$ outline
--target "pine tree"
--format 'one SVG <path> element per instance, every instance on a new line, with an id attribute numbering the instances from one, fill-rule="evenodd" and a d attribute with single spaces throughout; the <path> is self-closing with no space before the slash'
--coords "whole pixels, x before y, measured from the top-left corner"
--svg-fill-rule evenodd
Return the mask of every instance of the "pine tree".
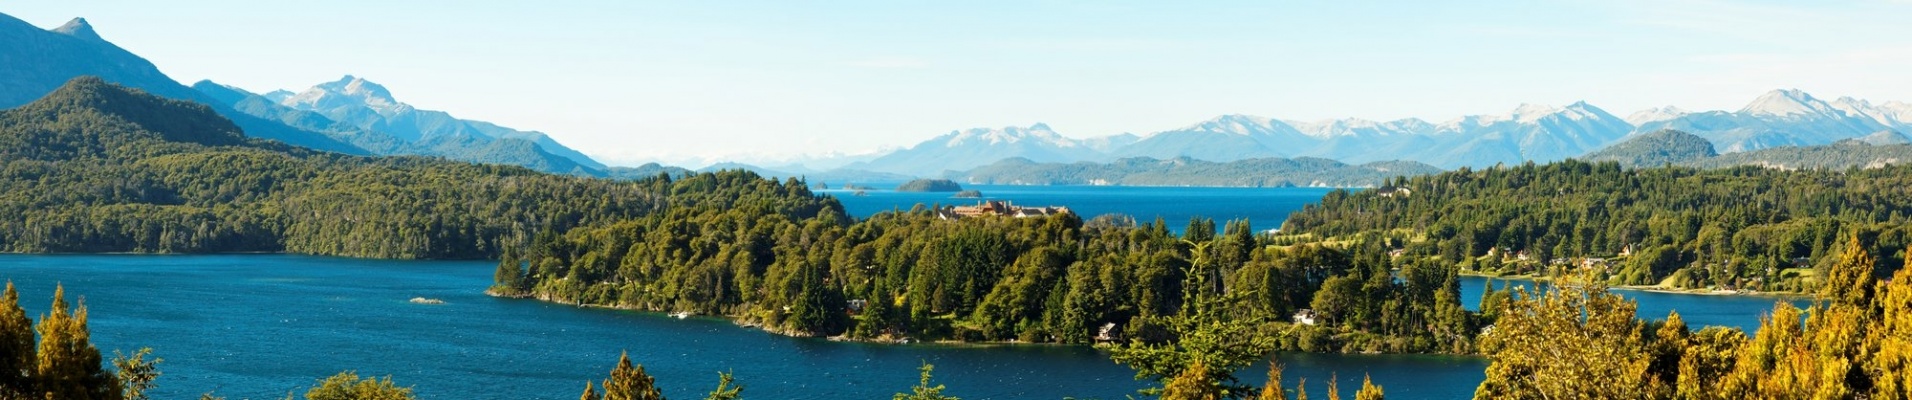
<path id="1" fill-rule="evenodd" d="M 526 278 L 522 263 L 513 247 L 508 247 L 504 250 L 502 258 L 494 275 L 495 284 L 492 289 L 494 294 L 506 296 L 518 296 L 525 295 L 530 289 L 528 285 L 529 279 Z"/>
<path id="2" fill-rule="evenodd" d="M 610 373 L 610 378 L 604 381 L 602 385 L 604 390 L 603 400 L 660 400 L 664 399 L 651 376 L 645 373 L 641 365 L 633 365 L 626 352 L 621 355 L 618 364 Z"/>
<path id="3" fill-rule="evenodd" d="M 116 351 L 112 363 L 114 367 L 116 380 L 121 384 L 123 391 L 123 398 L 127 400 L 146 400 L 150 397 L 146 393 L 156 386 L 154 382 L 161 374 L 156 365 L 165 360 L 158 358 L 147 360 L 151 353 L 152 348 L 142 348 L 129 356 L 123 355 Z"/>
<path id="4" fill-rule="evenodd" d="M 592 383 L 588 381 L 586 383 L 586 387 L 579 400 L 598 400 L 602 399 L 602 396 L 596 392 Z"/>
<path id="5" fill-rule="evenodd" d="M 33 391 L 32 382 L 28 377 L 35 368 L 35 339 L 32 322 L 18 301 L 18 293 L 12 283 L 8 281 L 4 293 L 0 295 L 0 397 L 4 397 L 7 393 L 21 394 Z"/>
<path id="6" fill-rule="evenodd" d="M 57 286 L 50 314 L 42 318 L 38 331 L 41 339 L 37 353 L 37 361 L 34 375 L 38 385 L 37 391 L 51 398 L 78 400 L 119 400 L 120 394 L 117 379 L 103 369 L 101 353 L 90 343 L 86 324 L 87 312 L 83 302 L 69 314 L 63 287 Z"/>
<path id="7" fill-rule="evenodd" d="M 410 400 L 414 399 L 411 388 L 397 386 L 389 375 L 382 379 L 369 377 L 362 379 L 354 371 L 345 371 L 325 379 L 317 386 L 307 391 L 304 396 L 306 400 Z"/>
<path id="8" fill-rule="evenodd" d="M 1870 306 L 1872 274 L 1876 261 L 1867 251 L 1857 236 L 1852 236 L 1836 262 L 1825 271 L 1820 298 L 1839 304 L 1854 306 Z"/>
<path id="9" fill-rule="evenodd" d="M 1382 387 L 1373 384 L 1370 376 L 1364 376 L 1363 386 L 1355 393 L 1355 400 L 1384 400 L 1384 395 Z"/>
<path id="10" fill-rule="evenodd" d="M 1282 383 L 1282 377 L 1283 369 L 1281 365 L 1271 360 L 1267 382 L 1257 398 L 1259 400 L 1288 400 Z"/>
<path id="11" fill-rule="evenodd" d="M 920 369 L 920 376 L 919 385 L 912 387 L 911 393 L 898 393 L 892 396 L 892 400 L 961 400 L 959 398 L 943 395 L 941 391 L 945 390 L 945 385 L 940 385 L 930 386 L 932 378 L 933 365 L 925 363 Z"/>
<path id="12" fill-rule="evenodd" d="M 1164 386 L 1161 398 L 1165 400 L 1218 400 L 1222 398 L 1222 390 L 1211 379 L 1209 370 L 1206 365 L 1198 360 L 1172 379 Z"/>
<path id="13" fill-rule="evenodd" d="M 735 378 L 730 372 L 720 373 L 720 381 L 718 387 L 708 394 L 705 400 L 737 400 L 741 398 L 741 393 L 743 390 L 743 385 L 735 383 Z"/>

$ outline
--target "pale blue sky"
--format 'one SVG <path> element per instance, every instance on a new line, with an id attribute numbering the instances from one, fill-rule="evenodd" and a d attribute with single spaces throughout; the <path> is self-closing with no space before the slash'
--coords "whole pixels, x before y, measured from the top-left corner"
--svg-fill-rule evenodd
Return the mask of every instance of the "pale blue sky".
<path id="1" fill-rule="evenodd" d="M 1912 2 L 1901 0 L 1754 2 L 1694 0 L 1514 1 L 1246 1 L 1182 2 L 1069 1 L 665 2 L 624 1 L 192 1 L 192 6 L 153 1 L 33 0 L 0 2 L 0 11 L 47 28 L 82 15 L 107 39 L 146 57 L 184 84 L 206 78 L 256 91 L 300 89 L 350 73 L 384 84 L 403 102 L 523 129 L 537 129 L 612 164 L 700 155 L 854 152 L 911 144 L 959 128 L 1047 123 L 1065 135 L 1079 137 L 1173 129 L 1229 112 L 1305 120 L 1337 117 L 1450 119 L 1465 114 L 1503 113 L 1522 103 L 1562 105 L 1583 99 L 1622 117 L 1641 108 L 1670 105 L 1691 109 L 1736 109 L 1767 89 L 1800 88 L 1819 96 L 1912 101 Z"/>

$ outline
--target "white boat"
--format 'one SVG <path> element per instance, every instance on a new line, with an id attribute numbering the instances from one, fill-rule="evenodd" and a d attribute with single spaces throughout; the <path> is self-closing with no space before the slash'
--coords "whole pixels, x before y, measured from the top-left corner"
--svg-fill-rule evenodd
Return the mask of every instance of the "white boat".
<path id="1" fill-rule="evenodd" d="M 669 315 L 678 319 L 685 319 L 692 314 L 686 311 L 680 311 L 678 312 L 670 313 Z"/>

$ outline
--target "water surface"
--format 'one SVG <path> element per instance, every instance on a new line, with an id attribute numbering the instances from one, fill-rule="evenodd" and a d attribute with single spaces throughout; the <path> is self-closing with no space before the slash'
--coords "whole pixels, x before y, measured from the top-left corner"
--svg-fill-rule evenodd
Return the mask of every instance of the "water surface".
<path id="1" fill-rule="evenodd" d="M 877 399 L 906 390 L 917 381 L 916 367 L 925 362 L 936 364 L 936 379 L 958 397 L 980 399 L 1122 398 L 1143 386 L 1125 369 L 1091 348 L 1066 346 L 955 347 L 874 345 L 777 336 L 717 319 L 676 319 L 661 315 L 485 297 L 480 290 L 490 282 L 493 263 L 393 261 L 278 255 L 152 256 L 109 255 L 97 256 L 0 255 L 0 276 L 17 283 L 31 315 L 44 315 L 55 282 L 64 283 L 70 295 L 85 295 L 95 343 L 106 352 L 151 347 L 164 361 L 156 398 L 191 398 L 211 389 L 229 398 L 275 399 L 339 371 L 353 368 L 363 375 L 391 375 L 426 399 L 569 399 L 577 396 L 586 380 L 602 380 L 623 350 L 657 379 L 669 398 L 698 398 L 715 384 L 718 371 L 734 371 L 751 399 Z M 1356 388 L 1363 373 L 1386 385 L 1391 399 L 1465 398 L 1482 376 L 1479 358 L 1435 356 L 1281 355 L 1291 380 L 1301 376 L 1318 385 L 1337 372 L 1344 388 Z M 413 297 L 442 299 L 442 306 L 409 303 Z M 1250 382 L 1260 383 L 1264 368 L 1242 372 Z"/>

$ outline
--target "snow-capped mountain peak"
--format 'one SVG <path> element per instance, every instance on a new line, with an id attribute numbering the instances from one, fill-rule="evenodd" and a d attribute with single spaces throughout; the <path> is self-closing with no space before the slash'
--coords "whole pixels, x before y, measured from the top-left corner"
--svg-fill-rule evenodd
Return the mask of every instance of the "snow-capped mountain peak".
<path id="1" fill-rule="evenodd" d="M 1020 143 L 1026 141 L 1046 144 L 1058 147 L 1081 147 L 1081 143 L 1072 139 L 1059 135 L 1044 123 L 1037 123 L 1028 127 L 978 128 L 951 132 L 945 135 L 946 139 L 942 145 L 949 147 L 956 147 L 968 144 L 984 144 L 991 145 Z"/>
<path id="2" fill-rule="evenodd" d="M 1269 131 L 1270 125 L 1275 121 L 1269 118 L 1240 114 L 1227 114 L 1180 129 L 1178 131 L 1214 132 L 1246 136 L 1251 136 Z"/>
<path id="3" fill-rule="evenodd" d="M 353 106 L 364 107 L 385 113 L 405 110 L 411 108 L 397 101 L 385 87 L 362 78 L 351 75 L 346 75 L 339 80 L 320 84 L 279 101 L 283 105 L 297 108 L 322 110 Z"/>
<path id="4" fill-rule="evenodd" d="M 1891 101 L 1879 105 L 1874 108 L 1880 116 L 1902 123 L 1908 124 L 1912 124 L 1912 103 L 1908 103 L 1897 101 Z"/>
<path id="5" fill-rule="evenodd" d="M 1535 104 L 1523 103 L 1502 120 L 1511 120 L 1523 123 L 1529 123 L 1550 115 L 1562 112 L 1561 109 L 1551 106 Z"/>
<path id="6" fill-rule="evenodd" d="M 1627 122 L 1635 126 L 1641 126 L 1650 123 L 1675 119 L 1690 113 L 1688 111 L 1671 105 L 1662 107 L 1645 109 L 1631 114 L 1625 118 Z"/>
<path id="7" fill-rule="evenodd" d="M 1838 112 L 1832 106 L 1798 89 L 1784 89 L 1767 92 L 1756 99 L 1739 111 L 1743 114 L 1766 116 L 1805 116 L 1819 114 L 1829 114 Z"/>

